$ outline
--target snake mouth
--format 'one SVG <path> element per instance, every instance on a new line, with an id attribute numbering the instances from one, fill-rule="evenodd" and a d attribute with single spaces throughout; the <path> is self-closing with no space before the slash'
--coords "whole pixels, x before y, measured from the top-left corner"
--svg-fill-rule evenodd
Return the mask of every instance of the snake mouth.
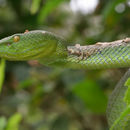
<path id="1" fill-rule="evenodd" d="M 4 45 L 8 46 L 11 45 L 12 42 L 8 41 L 5 40 L 7 39 L 4 39 L 0 40 L 0 46 Z"/>
<path id="2" fill-rule="evenodd" d="M 12 61 L 16 61 L 20 60 L 21 61 L 32 60 L 42 58 L 46 58 L 52 55 L 56 50 L 56 46 L 52 46 L 49 44 L 42 45 L 41 43 L 41 45 L 37 47 L 33 47 L 22 51 L 19 50 L 18 52 L 18 50 L 14 52 L 7 51 L 5 55 L 5 51 L 1 51 L 0 53 L 1 57 L 3 57 L 5 59 Z M 9 44 L 8 42 L 7 44 Z"/>

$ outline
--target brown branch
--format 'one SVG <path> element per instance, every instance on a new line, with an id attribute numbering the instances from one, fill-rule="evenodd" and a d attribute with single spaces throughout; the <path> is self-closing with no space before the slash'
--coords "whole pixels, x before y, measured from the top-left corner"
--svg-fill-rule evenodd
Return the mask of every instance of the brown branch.
<path id="1" fill-rule="evenodd" d="M 113 41 L 111 42 L 97 42 L 96 44 L 92 45 L 81 46 L 80 44 L 75 44 L 75 46 L 69 46 L 68 45 L 67 50 L 70 55 L 83 56 L 83 57 L 86 56 L 88 57 L 89 56 L 98 52 L 98 51 L 102 51 L 103 49 L 107 47 L 107 48 L 111 48 L 119 46 L 127 46 L 129 45 L 130 47 L 130 38 L 125 38 L 125 39 Z"/>

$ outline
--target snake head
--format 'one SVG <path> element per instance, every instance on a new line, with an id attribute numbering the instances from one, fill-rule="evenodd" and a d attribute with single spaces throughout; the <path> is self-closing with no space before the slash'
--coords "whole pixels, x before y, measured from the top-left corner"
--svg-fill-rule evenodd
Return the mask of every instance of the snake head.
<path id="1" fill-rule="evenodd" d="M 4 38 L 1 40 L 0 41 L 0 57 L 9 60 L 30 60 L 42 58 L 51 56 L 52 55 L 55 53 L 59 54 L 58 53 L 57 48 L 59 44 L 59 38 L 51 33 L 45 31 L 41 31 L 37 30 L 39 31 L 31 31 L 24 33 L 15 34 L 11 36 Z M 61 50 L 60 50 L 61 52 L 63 51 Z"/>

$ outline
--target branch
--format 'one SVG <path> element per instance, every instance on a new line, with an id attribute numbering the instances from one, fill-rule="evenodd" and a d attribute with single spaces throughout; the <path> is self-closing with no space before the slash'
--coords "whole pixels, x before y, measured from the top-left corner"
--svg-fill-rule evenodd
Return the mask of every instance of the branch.
<path id="1" fill-rule="evenodd" d="M 92 45 L 80 46 L 80 44 L 75 44 L 75 46 L 68 46 L 67 49 L 68 53 L 72 55 L 80 56 L 84 56 L 82 57 L 86 56 L 90 56 L 90 55 L 102 50 L 105 48 L 111 48 L 119 46 L 125 46 L 129 44 L 130 44 L 130 38 L 126 38 L 124 39 L 111 42 L 97 42 L 96 44 Z"/>

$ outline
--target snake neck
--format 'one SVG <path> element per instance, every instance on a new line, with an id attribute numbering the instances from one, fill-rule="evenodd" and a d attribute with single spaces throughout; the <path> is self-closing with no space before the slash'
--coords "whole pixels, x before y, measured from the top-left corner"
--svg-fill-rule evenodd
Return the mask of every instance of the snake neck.
<path id="1" fill-rule="evenodd" d="M 63 41 L 59 40 L 57 42 L 57 46 L 55 52 L 54 52 L 48 56 L 43 58 L 42 57 L 39 59 L 38 59 L 40 63 L 45 65 L 48 66 L 59 66 L 63 65 L 63 66 L 67 63 L 68 55 L 67 46 L 67 42 L 62 40 Z"/>

